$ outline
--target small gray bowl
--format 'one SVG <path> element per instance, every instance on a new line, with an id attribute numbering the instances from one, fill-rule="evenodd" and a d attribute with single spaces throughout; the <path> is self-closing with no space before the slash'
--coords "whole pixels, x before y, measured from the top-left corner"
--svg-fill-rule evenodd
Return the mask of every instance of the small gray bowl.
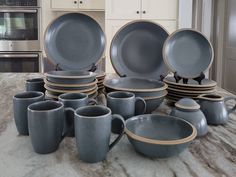
<path id="1" fill-rule="evenodd" d="M 131 119 L 126 120 L 126 126 L 125 131 L 127 135 L 130 142 L 133 146 L 136 151 L 148 157 L 155 158 L 168 158 L 177 155 L 186 149 L 192 140 L 196 137 L 197 133 L 196 128 L 188 122 L 178 118 L 170 116 L 166 116 L 157 114 L 145 114 L 147 115 L 142 115 L 130 118 Z"/>

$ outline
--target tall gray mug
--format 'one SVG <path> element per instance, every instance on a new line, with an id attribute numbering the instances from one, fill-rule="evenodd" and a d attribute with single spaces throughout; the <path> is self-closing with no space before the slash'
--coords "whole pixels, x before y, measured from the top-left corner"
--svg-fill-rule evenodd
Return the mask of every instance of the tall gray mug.
<path id="1" fill-rule="evenodd" d="M 124 129 L 125 125 L 124 121 L 122 117 L 118 115 L 112 115 L 110 109 L 104 106 L 87 106 L 79 108 L 75 112 L 75 131 L 76 143 L 79 155 L 79 158 L 83 161 L 90 163 L 94 163 L 99 162 L 106 159 L 107 154 L 120 140 L 124 133 Z M 119 134 L 117 138 L 109 145 L 110 140 L 111 130 L 111 120 L 117 119 L 123 124 L 122 129 Z"/>

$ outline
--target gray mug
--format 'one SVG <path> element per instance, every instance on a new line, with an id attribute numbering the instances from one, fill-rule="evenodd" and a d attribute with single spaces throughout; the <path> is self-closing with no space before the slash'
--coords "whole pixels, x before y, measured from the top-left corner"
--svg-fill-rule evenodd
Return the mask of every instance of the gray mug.
<path id="1" fill-rule="evenodd" d="M 146 103 L 144 99 L 139 97 L 135 97 L 135 94 L 130 92 L 127 92 L 118 91 L 114 92 L 111 92 L 107 94 L 107 108 L 108 106 L 111 110 L 113 114 L 118 114 L 122 116 L 125 120 L 136 115 L 144 114 L 146 111 Z M 119 133 L 121 126 L 120 122 L 119 122 L 115 120 L 113 121 L 112 122 L 112 132 L 115 133 Z M 139 109 L 137 111 L 137 108 L 141 108 Z"/>
<path id="2" fill-rule="evenodd" d="M 43 101 L 44 99 L 44 94 L 41 92 L 24 92 L 22 93 L 16 94 L 13 98 L 13 106 L 14 118 L 17 130 L 20 135 L 29 135 L 28 127 L 28 123 L 27 108 L 30 104 L 40 101 Z"/>
<path id="3" fill-rule="evenodd" d="M 69 124 L 71 117 L 69 116 L 74 116 L 74 110 L 70 108 L 64 108 L 64 107 L 63 103 L 55 101 L 42 101 L 30 105 L 28 108 L 28 115 L 29 133 L 31 140 L 32 145 L 36 153 L 42 154 L 46 154 L 51 153 L 57 150 L 61 141 L 62 141 L 69 131 L 69 129 L 68 128 L 68 132 L 63 132 L 65 124 Z M 69 126 L 71 125 L 66 125 Z"/>
<path id="4" fill-rule="evenodd" d="M 88 105 L 97 104 L 97 101 L 93 99 L 89 99 L 88 95 L 84 93 L 67 93 L 60 95 L 58 98 L 59 101 L 63 103 L 65 108 L 69 107 L 75 110 L 80 107 L 86 106 Z M 74 137 L 74 123 L 73 123 L 69 133 L 68 134 L 69 137 Z M 70 119 L 70 122 L 74 122 L 74 118 L 73 116 L 71 121 Z M 68 127 L 65 127 L 65 131 L 67 131 Z"/>
<path id="5" fill-rule="evenodd" d="M 26 80 L 25 85 L 26 92 L 27 91 L 37 91 L 45 93 L 46 90 L 44 86 L 44 82 L 43 78 L 32 78 L 34 79 L 30 79 Z"/>
<path id="6" fill-rule="evenodd" d="M 125 124 L 123 118 L 118 115 L 112 115 L 110 109 L 104 106 L 87 106 L 79 108 L 75 111 L 75 131 L 76 143 L 79 155 L 79 158 L 83 161 L 90 163 L 94 163 L 99 162 L 105 159 L 108 152 L 110 150 L 119 142 L 124 133 L 124 128 Z M 122 130 L 116 139 L 109 145 L 111 132 L 111 120 L 118 119 L 122 124 Z"/>

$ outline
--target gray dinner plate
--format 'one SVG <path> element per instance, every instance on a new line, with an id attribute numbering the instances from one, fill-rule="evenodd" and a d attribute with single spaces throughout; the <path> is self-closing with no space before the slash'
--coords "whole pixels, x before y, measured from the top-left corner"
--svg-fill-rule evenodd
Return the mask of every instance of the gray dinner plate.
<path id="1" fill-rule="evenodd" d="M 175 32 L 169 36 L 164 45 L 163 50 L 163 54 L 164 60 L 166 64 L 172 72 L 176 72 L 180 77 L 187 78 L 191 78 L 200 77 L 201 73 L 207 71 L 212 64 L 214 55 L 213 47 L 207 38 L 201 33 L 197 31 L 190 29 L 182 29 Z"/>
<path id="2" fill-rule="evenodd" d="M 48 27 L 45 34 L 45 50 L 48 58 L 53 61 L 54 64 L 58 64 L 61 69 L 66 70 L 86 70 L 91 69 L 92 65 L 97 63 L 102 56 L 104 52 L 106 40 L 105 39 L 105 35 L 102 29 L 98 23 L 92 18 L 84 14 L 76 13 L 70 13 L 61 16 L 51 23 Z"/>
<path id="3" fill-rule="evenodd" d="M 117 73 L 121 76 L 125 76 L 144 77 L 155 79 L 160 79 L 160 75 L 166 75 L 168 71 L 167 67 L 164 63 L 162 53 L 162 49 L 165 41 L 169 35 L 167 31 L 161 26 L 152 22 L 146 21 L 140 20 L 142 21 L 135 21 L 128 24 L 123 27 L 117 32 L 112 41 L 110 48 L 110 56 L 112 64 Z"/>

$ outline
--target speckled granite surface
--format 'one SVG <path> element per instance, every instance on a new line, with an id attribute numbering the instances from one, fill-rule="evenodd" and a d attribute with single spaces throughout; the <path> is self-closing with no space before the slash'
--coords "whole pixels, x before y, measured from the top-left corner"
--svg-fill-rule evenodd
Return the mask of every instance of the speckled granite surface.
<path id="1" fill-rule="evenodd" d="M 194 140 L 194 141 L 187 150 L 176 157 L 161 160 L 155 159 L 150 159 L 137 154 L 129 143 L 125 136 L 118 145 L 108 153 L 107 160 L 96 164 L 87 164 L 79 161 L 75 145 L 75 139 L 71 138 L 66 138 L 61 144 L 59 149 L 54 153 L 47 155 L 39 155 L 33 152 L 29 137 L 18 136 L 13 119 L 12 106 L 12 96 L 16 93 L 20 92 L 24 90 L 24 79 L 38 76 L 38 74 L 0 74 L 0 91 L 1 89 L 0 103 L 0 177 L 78 177 L 158 177 L 171 177 L 175 176 L 184 177 L 198 177 L 223 176 L 236 177 L 236 114 L 231 114 L 230 119 L 227 125 L 214 127 L 209 127 L 209 132 L 206 137 Z M 171 109 L 164 104 L 156 112 L 168 113 Z M 218 91 L 227 97 L 228 93 L 220 89 Z M 228 103 L 233 105 L 233 102 Z"/>

